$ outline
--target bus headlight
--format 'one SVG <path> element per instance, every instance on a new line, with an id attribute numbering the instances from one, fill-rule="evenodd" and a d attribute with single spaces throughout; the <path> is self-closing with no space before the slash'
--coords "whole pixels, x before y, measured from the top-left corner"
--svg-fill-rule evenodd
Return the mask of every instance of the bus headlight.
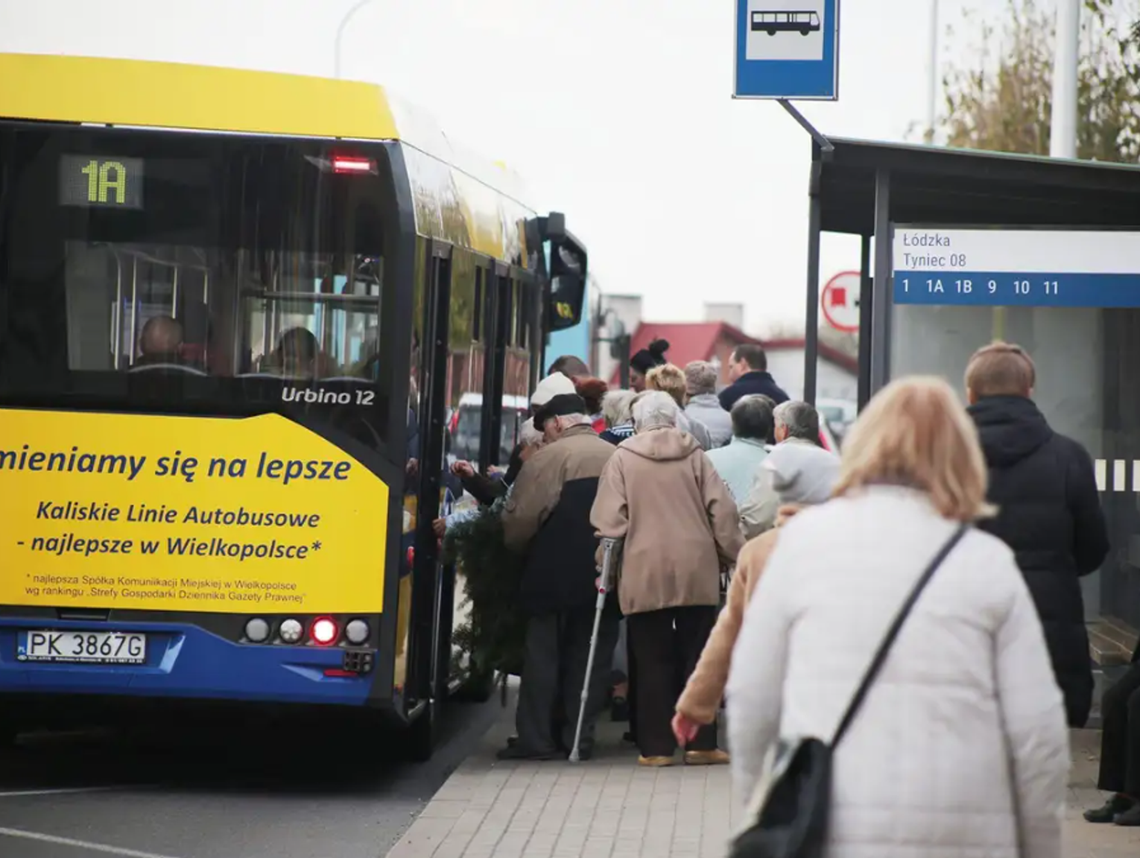
<path id="1" fill-rule="evenodd" d="M 369 627 L 366 621 L 359 619 L 354 619 L 348 623 L 345 629 L 345 634 L 347 639 L 351 644 L 360 645 L 367 641 L 370 633 Z"/>
<path id="2" fill-rule="evenodd" d="M 301 623 L 294 619 L 286 619 L 281 624 L 279 630 L 279 634 L 282 641 L 286 643 L 296 643 L 301 639 L 303 632 L 303 627 Z"/>
<path id="3" fill-rule="evenodd" d="M 270 631 L 269 625 L 264 619 L 254 618 L 248 621 L 245 626 L 245 634 L 247 639 L 254 643 L 263 643 L 268 639 Z"/>

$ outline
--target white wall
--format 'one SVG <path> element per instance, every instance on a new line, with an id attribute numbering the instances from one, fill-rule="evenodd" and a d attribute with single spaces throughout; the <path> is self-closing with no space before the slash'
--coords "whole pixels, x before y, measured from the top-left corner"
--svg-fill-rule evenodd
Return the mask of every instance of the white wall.
<path id="1" fill-rule="evenodd" d="M 792 349 L 766 350 L 769 369 L 775 380 L 794 400 L 803 398 L 804 382 L 804 348 Z M 817 362 L 817 399 L 839 399 L 857 401 L 858 385 L 857 375 L 820 357 Z"/>
<path id="2" fill-rule="evenodd" d="M 706 302 L 704 306 L 704 316 L 706 322 L 724 322 L 742 330 L 744 323 L 744 305 L 740 303 L 712 303 Z"/>

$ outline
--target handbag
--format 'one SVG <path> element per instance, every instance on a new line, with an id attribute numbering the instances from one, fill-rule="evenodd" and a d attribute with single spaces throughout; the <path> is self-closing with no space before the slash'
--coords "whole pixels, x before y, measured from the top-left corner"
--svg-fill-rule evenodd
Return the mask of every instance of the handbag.
<path id="1" fill-rule="evenodd" d="M 745 812 L 746 826 L 733 840 L 729 858 L 821 858 L 827 845 L 831 789 L 832 759 L 836 748 L 853 721 L 871 686 L 882 667 L 901 628 L 927 584 L 968 529 L 963 523 L 955 531 L 924 570 L 887 631 L 848 706 L 830 743 L 811 737 L 778 740 L 769 748 L 762 777 Z"/>

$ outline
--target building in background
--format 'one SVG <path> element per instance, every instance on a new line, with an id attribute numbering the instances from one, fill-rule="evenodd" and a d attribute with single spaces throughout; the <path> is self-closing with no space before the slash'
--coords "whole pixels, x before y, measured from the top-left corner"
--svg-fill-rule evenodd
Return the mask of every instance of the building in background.
<path id="1" fill-rule="evenodd" d="M 803 338 L 783 338 L 764 341 L 747 335 L 737 327 L 722 321 L 697 323 L 664 323 L 642 322 L 632 336 L 631 353 L 637 353 L 655 339 L 663 338 L 671 344 L 666 356 L 670 362 L 681 367 L 694 360 L 708 361 L 718 368 L 720 386 L 728 384 L 728 364 L 733 350 L 740 344 L 760 344 L 766 351 L 770 371 L 779 385 L 795 400 L 803 397 L 805 342 Z M 817 399 L 855 402 L 857 398 L 858 378 L 858 364 L 856 359 L 833 347 L 820 342 L 817 381 Z M 617 384 L 616 361 L 608 364 L 609 374 L 602 376 L 613 386 Z"/>
<path id="2" fill-rule="evenodd" d="M 745 328 L 744 319 L 744 305 L 740 303 L 709 303 L 705 302 L 705 322 L 723 322 L 741 331 Z"/>
<path id="3" fill-rule="evenodd" d="M 637 294 L 607 294 L 598 294 L 598 299 L 595 316 L 598 321 L 595 331 L 597 339 L 593 343 L 592 359 L 588 363 L 597 376 L 608 381 L 612 378 L 611 387 L 618 385 L 619 362 L 611 356 L 610 343 L 600 341 L 613 337 L 618 331 L 619 326 L 628 334 L 632 334 L 642 322 L 642 296 Z"/>

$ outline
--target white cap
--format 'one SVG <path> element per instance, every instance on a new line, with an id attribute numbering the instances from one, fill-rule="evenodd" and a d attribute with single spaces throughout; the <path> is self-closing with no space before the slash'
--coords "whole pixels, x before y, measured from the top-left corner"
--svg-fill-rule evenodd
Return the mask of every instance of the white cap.
<path id="1" fill-rule="evenodd" d="M 573 395 L 577 392 L 572 380 L 561 372 L 556 372 L 540 380 L 530 400 L 532 408 L 536 408 L 547 403 L 556 396 L 565 395 Z"/>

